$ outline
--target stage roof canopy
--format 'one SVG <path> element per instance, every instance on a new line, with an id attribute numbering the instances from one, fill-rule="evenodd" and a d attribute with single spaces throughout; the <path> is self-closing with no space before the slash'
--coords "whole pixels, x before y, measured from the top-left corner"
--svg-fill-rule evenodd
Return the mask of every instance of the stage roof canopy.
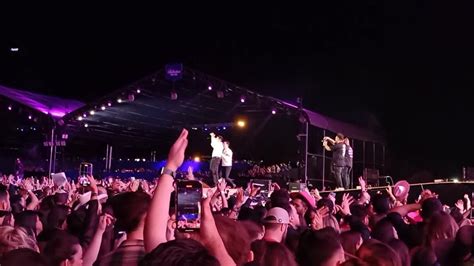
<path id="1" fill-rule="evenodd" d="M 24 91 L 16 90 L 0 86 L 0 95 L 18 102 L 45 114 L 55 117 L 59 124 L 65 126 L 68 132 L 99 139 L 118 140 L 128 139 L 132 142 L 168 142 L 175 137 L 177 131 L 182 128 L 213 131 L 236 126 L 236 120 L 243 119 L 254 124 L 254 128 L 272 117 L 285 117 L 293 120 L 307 118 L 311 125 L 334 132 L 341 132 L 352 138 L 380 143 L 384 143 L 383 137 L 369 130 L 330 118 L 309 110 L 299 108 L 297 104 L 283 101 L 269 96 L 262 95 L 256 92 L 189 68 L 183 68 L 179 65 L 175 65 L 170 68 L 165 68 L 121 89 L 87 104 L 72 100 L 66 100 Z"/>

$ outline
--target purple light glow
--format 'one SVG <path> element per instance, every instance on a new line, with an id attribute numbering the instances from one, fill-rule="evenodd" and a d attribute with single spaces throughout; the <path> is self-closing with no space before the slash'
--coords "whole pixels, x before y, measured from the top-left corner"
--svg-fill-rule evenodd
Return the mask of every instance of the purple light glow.
<path id="1" fill-rule="evenodd" d="M 57 97 L 48 96 L 30 92 L 8 88 L 9 87 L 0 86 L 0 95 L 6 97 L 29 107 L 45 114 L 50 115 L 56 118 L 60 118 L 68 113 L 78 109 L 85 105 L 84 103 L 78 101 L 72 100 L 64 99 Z"/>

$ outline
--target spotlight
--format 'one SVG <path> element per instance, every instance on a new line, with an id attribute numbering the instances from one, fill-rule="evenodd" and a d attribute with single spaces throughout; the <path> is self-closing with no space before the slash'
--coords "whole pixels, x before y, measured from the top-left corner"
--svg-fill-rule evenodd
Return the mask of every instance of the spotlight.
<path id="1" fill-rule="evenodd" d="M 141 160 L 144 162 L 146 162 L 146 159 L 144 158 Z"/>
<path id="2" fill-rule="evenodd" d="M 9 112 L 10 111 L 13 109 L 11 105 L 9 105 L 8 108 Z"/>
<path id="3" fill-rule="evenodd" d="M 241 96 L 240 98 L 240 102 L 243 103 L 245 103 L 246 99 L 245 96 Z"/>
<path id="4" fill-rule="evenodd" d="M 226 127 L 224 125 L 223 130 L 226 130 Z"/>
<path id="5" fill-rule="evenodd" d="M 82 121 L 83 119 L 83 117 L 82 116 L 78 116 L 77 119 L 78 121 Z"/>
<path id="6" fill-rule="evenodd" d="M 83 127 L 88 128 L 89 125 L 87 123 L 83 125 L 85 126 Z"/>
<path id="7" fill-rule="evenodd" d="M 107 105 L 110 107 L 112 106 L 112 103 L 110 102 L 109 101 Z"/>
<path id="8" fill-rule="evenodd" d="M 277 111 L 275 110 L 277 109 L 272 109 L 271 113 L 274 115 L 275 115 Z"/>
<path id="9" fill-rule="evenodd" d="M 243 120 L 238 120 L 237 122 L 237 126 L 241 128 L 244 128 L 246 126 L 246 122 Z"/>
<path id="10" fill-rule="evenodd" d="M 196 156 L 193 158 L 194 162 L 200 162 L 201 160 L 199 156 Z"/>
<path id="11" fill-rule="evenodd" d="M 29 114 L 28 119 L 31 120 L 32 118 L 31 114 L 30 116 Z"/>
<path id="12" fill-rule="evenodd" d="M 122 103 L 122 99 L 120 98 L 118 98 L 117 101 L 118 103 Z"/>
<path id="13" fill-rule="evenodd" d="M 88 113 L 91 115 L 95 115 L 95 112 L 96 111 L 92 110 Z"/>
<path id="14" fill-rule="evenodd" d="M 138 89 L 136 91 L 138 94 L 142 92 L 140 91 L 142 90 Z"/>
<path id="15" fill-rule="evenodd" d="M 85 113 L 82 115 L 85 119 L 87 116 L 87 114 Z"/>
<path id="16" fill-rule="evenodd" d="M 208 131 L 208 128 L 204 128 L 205 131 Z"/>
<path id="17" fill-rule="evenodd" d="M 106 108 L 103 104 L 103 106 L 101 106 L 101 110 L 106 110 Z"/>
<path id="18" fill-rule="evenodd" d="M 210 91 L 212 90 L 212 86 L 210 84 L 208 87 L 209 92 Z"/>
<path id="19" fill-rule="evenodd" d="M 176 91 L 174 90 L 172 90 L 171 93 L 170 98 L 171 96 L 171 100 L 177 100 L 178 99 L 178 95 Z"/>
<path id="20" fill-rule="evenodd" d="M 17 47 L 11 47 L 10 50 L 12 52 L 18 52 L 19 50 L 19 48 Z"/>
<path id="21" fill-rule="evenodd" d="M 198 130 L 198 128 L 194 127 L 192 127 L 192 130 Z"/>

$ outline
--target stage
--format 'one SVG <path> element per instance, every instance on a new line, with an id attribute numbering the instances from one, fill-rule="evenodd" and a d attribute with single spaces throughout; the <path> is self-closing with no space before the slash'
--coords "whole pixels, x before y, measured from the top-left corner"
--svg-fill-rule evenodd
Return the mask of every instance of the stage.
<path id="1" fill-rule="evenodd" d="M 468 194 L 471 199 L 473 198 L 474 188 L 474 180 L 470 181 L 460 181 L 456 182 L 450 181 L 440 182 L 436 182 L 418 183 L 410 184 L 410 191 L 408 199 L 408 203 L 413 203 L 417 199 L 423 189 L 428 189 L 435 193 L 439 195 L 440 200 L 446 205 L 453 206 L 456 201 L 463 198 L 464 194 Z M 347 189 L 340 191 L 330 190 L 320 191 L 320 195 L 324 196 L 332 192 L 336 193 L 337 200 L 341 200 L 343 193 L 348 193 L 354 196 L 356 196 L 360 193 L 360 189 Z M 372 195 L 378 191 L 385 191 L 387 186 L 380 186 L 376 187 L 371 187 L 367 188 L 368 192 Z"/>

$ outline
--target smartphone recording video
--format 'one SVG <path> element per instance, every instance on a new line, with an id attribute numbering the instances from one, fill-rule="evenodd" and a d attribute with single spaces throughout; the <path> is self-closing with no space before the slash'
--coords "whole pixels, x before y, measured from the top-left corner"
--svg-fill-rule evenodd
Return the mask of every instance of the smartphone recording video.
<path id="1" fill-rule="evenodd" d="M 260 194 L 268 199 L 271 188 L 271 180 L 269 179 L 252 179 L 250 181 L 252 185 L 252 186 L 259 187 L 260 189 Z"/>
<path id="2" fill-rule="evenodd" d="M 200 203 L 202 196 L 202 192 L 203 190 L 202 185 L 199 181 L 191 180 L 185 180 L 176 182 L 176 219 L 177 227 L 178 231 L 183 232 L 190 232 L 200 230 L 201 214 L 201 207 Z"/>
<path id="3" fill-rule="evenodd" d="M 89 176 L 93 176 L 93 164 L 91 163 L 84 162 L 80 164 L 78 181 L 80 185 L 84 186 L 88 186 L 90 183 L 87 177 Z"/>

